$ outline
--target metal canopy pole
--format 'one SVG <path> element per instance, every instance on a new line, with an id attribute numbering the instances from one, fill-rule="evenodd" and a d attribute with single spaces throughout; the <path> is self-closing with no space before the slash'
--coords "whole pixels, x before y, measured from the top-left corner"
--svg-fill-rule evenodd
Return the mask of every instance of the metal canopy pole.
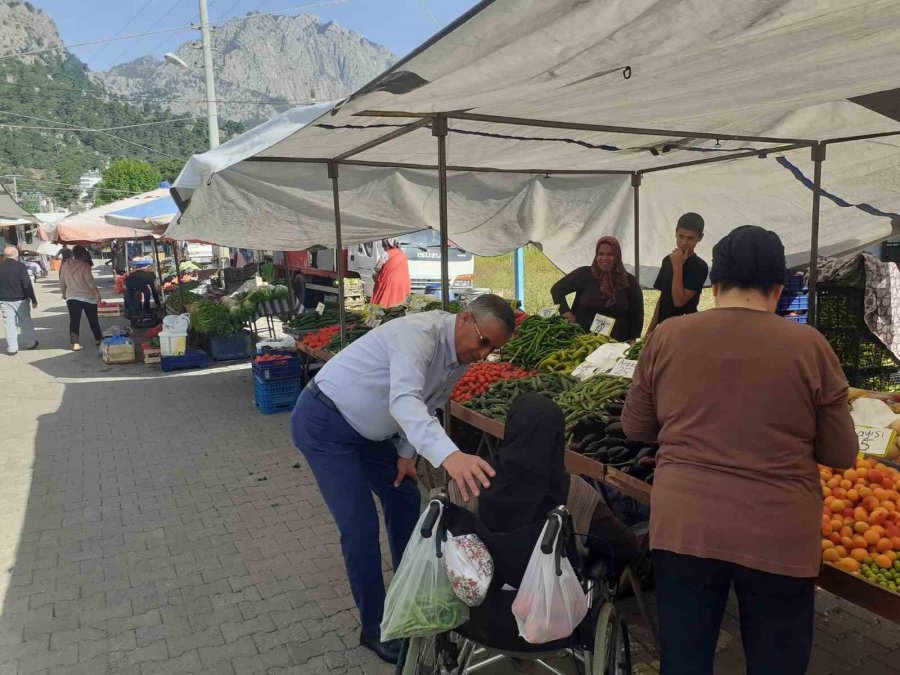
<path id="1" fill-rule="evenodd" d="M 159 260 L 159 252 L 157 239 L 154 237 L 152 240 L 154 255 L 154 260 L 160 292 L 160 302 L 164 304 L 166 300 L 165 293 L 163 287 L 163 283 L 161 267 Z"/>
<path id="2" fill-rule="evenodd" d="M 640 229 L 639 206 L 640 187 L 642 180 L 642 174 L 636 171 L 632 176 L 631 184 L 633 189 L 633 218 L 634 240 L 634 275 L 639 287 L 641 282 L 640 263 Z"/>
<path id="3" fill-rule="evenodd" d="M 341 219 L 338 176 L 339 178 L 338 164 L 334 162 L 328 162 L 328 175 L 332 182 L 335 228 L 335 250 L 338 287 L 338 304 L 340 335 L 340 342 L 342 349 L 345 345 L 346 335 L 344 300 L 344 278 L 345 274 L 341 227 Z"/>
<path id="4" fill-rule="evenodd" d="M 448 131 L 447 118 L 443 115 L 438 115 L 434 120 L 432 127 L 432 134 L 438 141 L 439 208 L 441 268 L 442 309 L 449 312 L 449 290 L 448 241 L 448 209 L 446 141 Z"/>
<path id="5" fill-rule="evenodd" d="M 811 148 L 811 158 L 814 164 L 813 197 L 811 226 L 810 266 L 809 273 L 809 297 L 808 320 L 814 326 L 818 326 L 816 311 L 817 307 L 816 298 L 818 275 L 818 251 L 821 192 L 822 164 L 826 155 L 826 146 L 822 144 L 817 144 Z"/>
<path id="6" fill-rule="evenodd" d="M 515 297 L 521 303 L 521 307 L 524 312 L 525 304 L 524 266 L 524 247 L 520 247 L 514 251 L 514 275 Z"/>

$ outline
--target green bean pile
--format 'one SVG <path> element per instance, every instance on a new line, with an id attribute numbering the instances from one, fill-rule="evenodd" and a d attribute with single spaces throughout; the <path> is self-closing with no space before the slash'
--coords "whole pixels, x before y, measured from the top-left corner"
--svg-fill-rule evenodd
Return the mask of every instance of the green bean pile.
<path id="1" fill-rule="evenodd" d="M 568 348 L 579 335 L 583 335 L 585 331 L 577 324 L 573 324 L 561 316 L 545 318 L 538 316 L 531 316 L 518 327 L 514 338 L 508 342 L 503 351 L 504 355 L 509 355 L 509 362 L 529 370 L 534 370 L 546 358 L 558 350 Z"/>

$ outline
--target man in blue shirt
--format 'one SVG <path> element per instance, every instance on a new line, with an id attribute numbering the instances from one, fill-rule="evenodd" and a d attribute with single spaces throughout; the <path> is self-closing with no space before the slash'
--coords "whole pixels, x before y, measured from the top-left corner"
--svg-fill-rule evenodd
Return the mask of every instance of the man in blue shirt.
<path id="1" fill-rule="evenodd" d="M 436 467 L 443 466 L 460 487 L 465 498 L 488 486 L 494 470 L 482 459 L 459 451 L 435 416 L 435 409 L 445 404 L 454 385 L 469 364 L 479 361 L 508 341 L 515 328 L 514 314 L 508 302 L 493 294 L 473 299 L 458 315 L 437 311 L 414 314 L 388 322 L 355 341 L 328 362 L 300 395 L 291 419 L 293 442 L 310 464 L 323 496 L 340 530 L 342 549 L 351 589 L 362 620 L 361 643 L 387 662 L 396 663 L 399 652 L 398 641 L 380 642 L 380 630 L 385 594 L 382 574 L 378 519 L 372 493 L 378 496 L 382 505 L 395 570 L 420 514 L 420 496 L 416 482 L 415 457 L 417 452 Z"/>

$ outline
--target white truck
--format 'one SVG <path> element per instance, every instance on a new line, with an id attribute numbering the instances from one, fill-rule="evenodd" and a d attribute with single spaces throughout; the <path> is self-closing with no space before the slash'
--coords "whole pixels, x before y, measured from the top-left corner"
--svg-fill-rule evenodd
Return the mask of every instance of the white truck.
<path id="1" fill-rule="evenodd" d="M 298 296 L 306 307 L 314 306 L 325 293 L 337 293 L 332 280 L 337 278 L 334 249 L 321 249 L 317 251 L 295 251 L 285 252 L 282 263 L 292 281 Z M 397 237 L 408 260 L 413 293 L 424 293 L 428 288 L 439 289 L 441 281 L 440 244 L 440 234 L 432 230 L 423 230 Z M 344 249 L 345 263 L 348 276 L 361 278 L 367 295 L 371 296 L 374 286 L 374 269 L 382 248 L 379 241 L 352 245 Z M 474 256 L 450 242 L 448 250 L 448 261 L 451 298 L 467 291 L 474 286 Z"/>

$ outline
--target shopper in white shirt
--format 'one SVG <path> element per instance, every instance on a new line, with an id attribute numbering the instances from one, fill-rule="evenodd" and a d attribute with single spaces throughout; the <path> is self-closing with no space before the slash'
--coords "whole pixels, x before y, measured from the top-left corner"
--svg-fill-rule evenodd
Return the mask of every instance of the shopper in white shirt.
<path id="1" fill-rule="evenodd" d="M 415 481 L 415 453 L 420 454 L 436 467 L 443 466 L 463 491 L 478 495 L 481 487 L 487 488 L 493 471 L 486 461 L 458 450 L 435 416 L 435 410 L 447 401 L 453 386 L 469 364 L 482 360 L 509 340 L 516 325 L 510 304 L 494 294 L 475 298 L 458 316 L 438 311 L 415 314 L 390 321 L 352 343 L 327 363 L 300 395 L 291 420 L 293 441 L 311 466 L 325 500 L 341 532 L 341 543 L 350 584 L 362 623 L 361 643 L 389 662 L 396 662 L 400 645 L 380 642 L 380 626 L 385 595 L 382 577 L 378 519 L 372 493 L 379 497 L 383 508 L 394 567 L 398 565 L 420 512 L 420 497 Z"/>

